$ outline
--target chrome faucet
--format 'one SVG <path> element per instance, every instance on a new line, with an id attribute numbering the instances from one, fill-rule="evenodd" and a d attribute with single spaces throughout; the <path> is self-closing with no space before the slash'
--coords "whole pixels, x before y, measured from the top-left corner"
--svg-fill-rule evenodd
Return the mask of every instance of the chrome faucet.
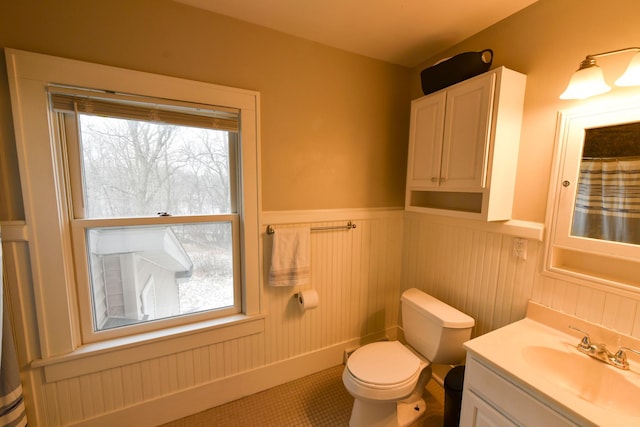
<path id="1" fill-rule="evenodd" d="M 583 333 L 584 335 L 580 342 L 576 345 L 577 350 L 591 357 L 604 362 L 621 369 L 628 370 L 629 368 L 629 364 L 627 360 L 626 351 L 630 351 L 639 355 L 640 355 L 640 351 L 625 347 L 620 347 L 616 353 L 611 353 L 607 348 L 605 344 L 593 344 L 588 333 L 576 327 L 569 325 L 570 328 Z"/>
<path id="2" fill-rule="evenodd" d="M 584 334 L 584 335 L 580 342 L 577 346 L 578 349 L 583 352 L 591 352 L 593 346 L 592 344 L 588 333 L 578 328 L 571 325 L 569 325 L 569 328 L 580 332 Z"/>
<path id="3" fill-rule="evenodd" d="M 640 355 L 640 351 L 623 346 L 618 349 L 614 356 L 614 359 L 612 365 L 622 369 L 629 370 L 629 364 L 627 361 L 626 351 L 630 351 L 639 355 Z"/>

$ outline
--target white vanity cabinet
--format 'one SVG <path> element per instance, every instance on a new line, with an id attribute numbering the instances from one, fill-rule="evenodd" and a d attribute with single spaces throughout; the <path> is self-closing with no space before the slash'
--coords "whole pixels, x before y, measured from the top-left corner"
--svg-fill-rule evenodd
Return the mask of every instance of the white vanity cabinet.
<path id="1" fill-rule="evenodd" d="M 493 221 L 510 219 L 513 199 L 526 76 L 506 68 L 501 67 L 415 100 L 412 103 L 407 175 L 406 210 L 435 213 Z"/>
<path id="2" fill-rule="evenodd" d="M 529 301 L 525 318 L 474 338 L 462 344 L 467 353 L 460 422 L 460 427 L 483 426 L 536 426 L 553 427 L 576 426 L 585 427 L 608 426 L 640 426 L 640 408 L 637 397 L 640 392 L 640 373 L 635 365 L 628 370 L 618 369 L 582 353 L 576 348 L 584 333 L 573 332 L 568 325 L 589 331 L 590 336 L 611 348 L 640 348 L 640 339 L 625 335 L 531 301 Z"/>
<path id="3" fill-rule="evenodd" d="M 498 427 L 517 426 L 543 426 L 547 427 L 574 426 L 580 425 L 561 414 L 539 397 L 535 397 L 516 384 L 512 382 L 485 363 L 468 353 L 466 365 L 463 396 L 460 423 L 460 427 L 481 427 L 494 426 Z"/>

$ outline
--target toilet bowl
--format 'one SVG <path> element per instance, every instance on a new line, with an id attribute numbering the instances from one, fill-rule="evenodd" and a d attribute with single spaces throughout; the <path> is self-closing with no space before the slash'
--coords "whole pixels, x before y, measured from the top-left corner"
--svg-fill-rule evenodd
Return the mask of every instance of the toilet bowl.
<path id="1" fill-rule="evenodd" d="M 354 405 L 349 423 L 350 427 L 404 427 L 414 422 L 424 414 L 426 406 L 422 397 L 425 387 L 431 376 L 431 363 L 455 363 L 461 361 L 464 356 L 462 343 L 469 339 L 474 319 L 417 289 L 411 289 L 402 294 L 402 311 L 403 327 L 407 341 L 406 345 L 398 341 L 386 341 L 371 343 L 359 348 L 348 358 L 342 377 L 346 389 L 354 398 Z"/>
<path id="2" fill-rule="evenodd" d="M 354 407 L 351 415 L 350 426 L 398 426 L 409 425 L 419 417 L 426 407 L 422 395 L 422 390 L 431 376 L 430 362 L 420 357 L 397 341 L 385 341 L 370 344 L 360 348 L 351 355 L 343 372 L 343 382 L 347 390 L 354 398 Z M 406 407 L 406 411 L 398 411 L 398 405 Z"/>

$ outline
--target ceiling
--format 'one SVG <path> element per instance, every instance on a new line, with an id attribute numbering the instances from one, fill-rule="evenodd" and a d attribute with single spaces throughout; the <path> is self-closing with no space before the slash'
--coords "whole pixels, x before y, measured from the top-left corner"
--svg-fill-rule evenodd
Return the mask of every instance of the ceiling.
<path id="1" fill-rule="evenodd" d="M 537 1 L 533 0 L 174 0 L 178 2 L 273 29 L 285 33 L 369 57 L 408 67 L 412 67 Z"/>

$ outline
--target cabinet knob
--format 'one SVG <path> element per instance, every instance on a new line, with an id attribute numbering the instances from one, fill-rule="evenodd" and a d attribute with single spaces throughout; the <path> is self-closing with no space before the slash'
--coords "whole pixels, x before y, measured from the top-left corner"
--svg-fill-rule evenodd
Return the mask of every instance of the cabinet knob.
<path id="1" fill-rule="evenodd" d="M 432 177 L 431 180 L 431 182 L 438 182 L 438 178 L 436 177 Z"/>
<path id="2" fill-rule="evenodd" d="M 571 183 L 569 182 L 571 181 L 565 180 L 562 183 L 563 187 L 569 187 Z"/>
<path id="3" fill-rule="evenodd" d="M 446 178 L 444 177 L 440 177 L 440 181 L 441 183 L 446 181 Z"/>

